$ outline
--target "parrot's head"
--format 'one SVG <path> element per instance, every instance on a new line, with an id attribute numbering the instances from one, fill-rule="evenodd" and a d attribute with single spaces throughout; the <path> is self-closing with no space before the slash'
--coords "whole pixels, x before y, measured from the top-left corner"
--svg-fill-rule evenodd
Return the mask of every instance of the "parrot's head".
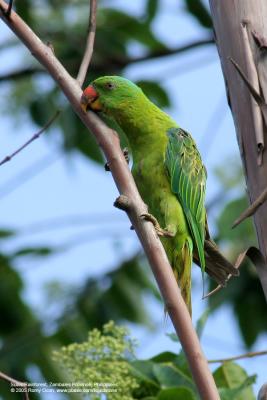
<path id="1" fill-rule="evenodd" d="M 102 112 L 116 119 L 120 113 L 133 107 L 136 101 L 143 93 L 139 87 L 127 79 L 117 76 L 103 76 L 93 81 L 84 91 L 81 98 L 81 105 L 84 111 L 90 110 Z"/>

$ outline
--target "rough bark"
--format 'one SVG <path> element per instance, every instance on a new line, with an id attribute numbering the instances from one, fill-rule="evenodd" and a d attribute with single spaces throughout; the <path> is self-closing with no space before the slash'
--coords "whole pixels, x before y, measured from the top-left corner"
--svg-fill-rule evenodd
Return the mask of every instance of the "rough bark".
<path id="1" fill-rule="evenodd" d="M 257 199 L 267 186 L 267 154 L 266 149 L 267 145 L 266 112 L 267 90 L 267 0 L 210 0 L 210 4 L 215 32 L 215 36 L 225 81 L 229 104 L 233 114 L 238 142 L 246 179 L 249 199 L 251 203 Z M 267 257 L 267 202 L 265 201 L 257 210 L 254 215 L 254 220 L 260 249 L 266 261 Z M 267 266 L 257 266 L 257 271 L 267 300 Z M 259 95 L 257 99 L 255 92 Z"/>

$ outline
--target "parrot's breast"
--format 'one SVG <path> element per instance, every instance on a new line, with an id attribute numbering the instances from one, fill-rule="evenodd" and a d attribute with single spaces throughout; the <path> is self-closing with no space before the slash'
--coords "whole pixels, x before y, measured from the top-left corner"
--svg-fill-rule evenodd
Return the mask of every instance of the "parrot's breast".
<path id="1" fill-rule="evenodd" d="M 188 235 L 188 229 L 183 210 L 177 198 L 171 190 L 170 182 L 164 162 L 165 158 L 165 151 L 155 151 L 144 156 L 134 162 L 132 172 L 137 186 L 142 198 L 147 205 L 149 210 L 148 211 L 156 217 L 162 228 L 166 229 L 180 236 Z"/>

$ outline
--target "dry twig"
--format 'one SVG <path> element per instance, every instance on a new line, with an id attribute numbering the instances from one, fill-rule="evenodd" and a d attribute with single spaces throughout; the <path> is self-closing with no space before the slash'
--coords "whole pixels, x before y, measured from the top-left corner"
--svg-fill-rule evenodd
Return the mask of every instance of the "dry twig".
<path id="1" fill-rule="evenodd" d="M 29 27 L 16 13 L 12 12 L 12 23 L 6 18 L 5 13 L 7 6 L 4 0 L 0 0 L 0 17 L 14 32 L 29 49 L 35 57 L 48 71 L 61 88 L 75 111 L 88 129 L 92 132 L 105 155 L 119 192 L 127 199 L 127 213 L 144 249 L 157 282 L 169 314 L 188 360 L 193 376 L 201 398 L 207 400 L 219 400 L 219 394 L 208 366 L 207 361 L 203 353 L 196 333 L 193 327 L 191 319 L 178 287 L 172 270 L 165 252 L 152 224 L 141 219 L 140 215 L 147 213 L 147 208 L 140 196 L 121 149 L 118 135 L 104 124 L 102 120 L 95 114 L 91 112 L 85 113 L 80 106 L 82 91 L 77 82 L 67 72 L 52 52 L 48 52 L 47 48 Z"/>
<path id="2" fill-rule="evenodd" d="M 238 356 L 229 357 L 229 358 L 218 359 L 208 360 L 208 363 L 221 363 L 233 361 L 242 359 L 246 358 L 250 358 L 258 356 L 267 355 L 267 350 L 262 351 L 248 352 Z"/>
<path id="3" fill-rule="evenodd" d="M 4 380 L 8 382 L 12 385 L 16 387 L 19 387 L 26 388 L 26 392 L 23 393 L 24 397 L 25 400 L 30 400 L 28 390 L 28 383 L 19 381 L 7 375 L 0 371 L 0 379 Z"/>
<path id="4" fill-rule="evenodd" d="M 234 267 L 238 270 L 242 264 L 246 256 L 247 257 L 248 257 L 250 261 L 254 264 L 258 271 L 264 270 L 265 268 L 265 261 L 263 256 L 259 249 L 253 246 L 251 246 L 243 252 L 239 254 L 235 262 Z M 205 299 L 211 296 L 223 288 L 223 284 L 218 284 L 217 287 L 204 296 L 203 295 L 203 299 Z M 227 283 L 228 282 L 232 275 L 230 273 L 226 282 Z"/>
<path id="5" fill-rule="evenodd" d="M 60 111 L 56 111 L 56 112 L 50 120 L 45 124 L 43 128 L 42 128 L 36 133 L 20 147 L 10 155 L 6 156 L 5 158 L 0 161 L 0 166 L 11 160 L 11 159 L 19 153 L 29 145 L 35 140 L 39 138 L 43 132 L 45 132 L 60 114 L 62 112 Z"/>
<path id="6" fill-rule="evenodd" d="M 93 53 L 94 44 L 96 29 L 96 20 L 97 4 L 97 0 L 90 0 L 90 13 L 89 22 L 88 35 L 87 40 L 86 47 L 82 61 L 80 67 L 77 77 L 77 81 L 81 88 L 83 84 L 87 73 L 87 71 L 91 61 Z"/>
<path id="7" fill-rule="evenodd" d="M 235 228 L 237 226 L 247 218 L 253 215 L 258 209 L 267 199 L 267 187 L 257 198 L 241 215 L 237 218 L 232 226 L 232 228 Z"/>

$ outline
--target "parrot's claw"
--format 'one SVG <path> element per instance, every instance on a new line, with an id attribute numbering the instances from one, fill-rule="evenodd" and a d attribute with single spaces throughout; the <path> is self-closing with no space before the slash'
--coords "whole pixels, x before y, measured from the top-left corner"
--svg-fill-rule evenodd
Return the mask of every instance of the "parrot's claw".
<path id="1" fill-rule="evenodd" d="M 110 169 L 109 164 L 107 161 L 104 166 L 105 171 L 110 172 Z"/>
<path id="2" fill-rule="evenodd" d="M 157 220 L 152 214 L 146 213 L 145 214 L 141 214 L 140 217 L 152 223 L 153 224 L 157 234 L 159 235 L 157 236 L 168 237 L 174 237 L 175 235 L 175 234 L 167 230 L 162 228 Z"/>
<path id="3" fill-rule="evenodd" d="M 123 151 L 123 154 L 125 159 L 128 165 L 129 163 L 129 152 L 128 148 L 125 148 L 121 151 Z M 105 167 L 104 165 L 105 171 L 110 171 L 109 163 L 105 163 Z"/>

